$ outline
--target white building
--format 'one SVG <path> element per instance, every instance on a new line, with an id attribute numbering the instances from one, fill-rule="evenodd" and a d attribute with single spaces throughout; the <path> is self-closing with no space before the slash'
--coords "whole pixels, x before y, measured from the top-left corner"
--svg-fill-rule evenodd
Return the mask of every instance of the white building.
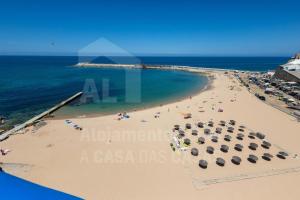
<path id="1" fill-rule="evenodd" d="M 287 81 L 290 81 L 300 83 L 300 54 L 297 54 L 296 56 L 292 58 L 289 62 L 285 64 L 280 66 L 276 69 L 274 77 L 280 79 Z"/>

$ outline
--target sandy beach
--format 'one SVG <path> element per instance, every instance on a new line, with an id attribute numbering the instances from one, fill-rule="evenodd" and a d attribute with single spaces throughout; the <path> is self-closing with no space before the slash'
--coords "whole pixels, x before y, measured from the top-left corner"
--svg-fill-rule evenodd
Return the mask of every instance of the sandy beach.
<path id="1" fill-rule="evenodd" d="M 193 199 L 205 198 L 210 199 L 228 199 L 232 200 L 247 199 L 299 199 L 300 193 L 297 187 L 300 183 L 300 161 L 298 156 L 300 152 L 300 124 L 292 117 L 264 103 L 248 92 L 231 73 L 225 74 L 221 71 L 212 71 L 214 79 L 210 88 L 190 98 L 158 107 L 128 113 L 129 119 L 117 120 L 118 116 L 114 115 L 86 118 L 75 118 L 70 120 L 84 129 L 82 131 L 76 130 L 62 119 L 52 120 L 47 120 L 47 125 L 34 132 L 29 128 L 26 134 L 15 135 L 0 143 L 1 148 L 12 150 L 7 155 L 0 157 L 5 171 L 33 182 L 87 199 Z M 184 152 L 176 148 L 174 152 L 170 145 L 177 134 L 173 129 L 176 124 L 180 125 L 185 133 L 185 138 L 191 139 L 191 143 Z M 263 141 L 256 137 L 252 139 L 247 137 L 251 131 L 265 133 L 266 139 L 272 146 L 268 149 L 261 147 Z M 203 130 L 208 127 L 213 133 L 218 126 L 222 128 L 221 134 L 205 135 Z M 289 154 L 286 159 L 280 159 L 275 155 L 282 150 Z M 240 164 L 236 165 L 231 162 L 232 156 L 238 156 L 243 160 Z M 198 162 L 202 159 L 206 160 L 209 166 L 205 169 L 199 167 Z M 227 161 L 223 167 L 217 165 L 215 160 L 220 157 Z M 269 162 L 261 158 L 264 153 L 269 153 L 274 156 Z M 256 163 L 252 163 L 247 160 L 249 154 L 255 155 L 258 159 Z M 198 156 L 191 156 L 191 148 L 196 148 L 200 151 Z M 259 147 L 254 151 L 248 148 L 249 143 L 256 143 Z M 227 145 L 230 150 L 226 153 L 220 151 L 220 145 Z M 207 146 L 211 146 L 215 149 L 214 154 L 208 154 L 206 150 Z M 237 143 L 243 146 L 243 151 L 238 151 L 233 148 Z M 203 145 L 197 143 L 198 137 L 204 137 L 206 141 Z M 195 125 L 199 122 L 204 122 L 205 128 L 200 128 Z M 224 140 L 225 134 L 232 137 L 230 143 Z M 219 126 L 220 119 L 226 121 L 226 127 Z M 192 118 L 184 119 L 185 113 L 192 113 Z M 238 133 L 242 133 L 245 137 L 241 140 L 236 138 Z M 185 123 L 191 123 L 192 129 L 185 129 Z M 227 133 L 227 127 L 234 127 L 233 133 Z M 211 141 L 212 136 L 218 136 L 218 142 Z M 231 120 L 235 120 L 236 124 L 232 126 L 227 123 Z M 191 134 L 193 129 L 199 131 L 196 136 Z M 214 122 L 213 128 L 208 126 L 209 120 Z M 243 130 L 239 132 L 239 126 L 244 126 Z"/>

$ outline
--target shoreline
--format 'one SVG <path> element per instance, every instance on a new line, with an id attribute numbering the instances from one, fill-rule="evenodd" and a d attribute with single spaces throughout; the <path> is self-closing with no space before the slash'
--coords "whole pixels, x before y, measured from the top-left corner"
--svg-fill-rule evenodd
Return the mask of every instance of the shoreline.
<path id="1" fill-rule="evenodd" d="M 238 82 L 233 73 L 227 75 L 221 72 L 213 72 L 215 78 L 209 87 L 192 98 L 162 106 L 132 112 L 129 119 L 117 121 L 113 115 L 90 118 L 77 118 L 71 119 L 73 124 L 77 124 L 84 129 L 80 131 L 75 129 L 63 120 L 48 120 L 46 125 L 33 132 L 29 129 L 27 134 L 17 135 L 3 142 L 0 147 L 13 150 L 2 158 L 4 163 L 22 163 L 31 166 L 28 170 L 19 169 L 14 171 L 7 166 L 4 170 L 27 180 L 77 196 L 87 199 L 97 199 L 101 197 L 107 199 L 169 199 L 180 200 L 188 194 L 190 199 L 195 200 L 202 196 L 207 199 L 229 198 L 234 191 L 237 199 L 243 198 L 246 200 L 272 197 L 275 200 L 280 199 L 287 193 L 291 193 L 291 199 L 297 199 L 300 194 L 296 189 L 300 182 L 300 173 L 291 173 L 292 169 L 300 165 L 300 161 L 296 155 L 300 155 L 299 136 L 298 132 L 300 124 L 292 119 L 287 115 L 263 103 L 253 96 Z M 211 141 L 211 136 L 204 135 L 203 130 L 209 127 L 213 132 L 221 119 L 227 122 L 232 119 L 236 120 L 235 131 L 231 133 L 226 133 L 227 126 L 224 127 L 217 143 Z M 177 132 L 172 131 L 176 123 L 180 126 L 185 133 L 185 137 L 191 139 L 191 145 L 186 147 L 186 151 L 177 150 L 173 151 L 170 145 L 172 138 Z M 268 151 L 261 147 L 261 140 L 247 138 L 251 131 L 260 132 L 266 135 L 266 140 L 272 144 Z M 235 138 L 241 125 L 245 126 L 244 132 L 245 136 L 242 141 Z M 276 157 L 276 153 L 283 150 L 289 153 L 288 159 L 282 160 Z M 265 161 L 260 157 L 266 151 L 275 156 L 271 161 Z M 236 165 L 231 162 L 231 157 L 239 155 L 242 159 L 241 165 Z M 249 154 L 255 154 L 258 158 L 258 162 L 254 164 L 246 160 Z M 226 163 L 224 167 L 217 166 L 215 160 L 218 156 L 225 159 Z M 208 169 L 201 169 L 198 164 L 200 159 L 205 159 L 208 163 Z M 247 147 L 251 141 L 259 145 L 257 151 L 252 151 Z M 229 151 L 225 154 L 220 151 L 220 145 L 227 143 Z M 216 149 L 213 155 L 206 153 L 206 146 L 212 146 Z M 240 152 L 233 148 L 238 142 L 244 146 L 244 150 Z M 232 134 L 232 142 L 223 141 L 225 134 Z M 191 148 L 199 149 L 199 155 L 192 157 Z M 198 144 L 197 140 L 200 136 L 206 139 L 206 144 Z M 270 191 L 265 189 L 271 181 L 275 190 Z M 206 123 L 203 129 L 195 126 L 199 121 Z M 185 120 L 183 114 L 189 112 L 193 117 Z M 257 190 L 254 194 L 248 187 L 256 185 Z M 216 125 L 212 128 L 206 124 L 212 120 Z M 184 128 L 188 122 L 194 127 L 190 129 Z M 198 130 L 198 136 L 191 135 L 194 129 Z M 160 113 L 158 118 L 153 117 L 158 112 Z M 287 185 L 282 189 L 282 184 Z M 220 107 L 223 111 L 219 112 Z"/>
<path id="2" fill-rule="evenodd" d="M 144 68 L 138 67 L 133 67 L 136 65 L 116 64 L 107 64 L 79 63 L 72 67 L 78 67 L 97 68 L 101 67 L 102 68 L 112 68 L 133 69 L 138 68 L 144 70 L 175 70 L 184 71 L 188 73 L 195 73 L 199 75 L 205 76 L 208 80 L 208 85 L 209 81 L 209 74 L 215 70 L 210 70 L 208 71 L 204 69 L 195 69 L 194 67 L 186 66 L 181 66 L 177 67 L 171 66 L 163 66 L 161 65 L 157 67 Z M 187 98 L 191 95 L 196 95 L 203 90 L 201 89 L 200 91 L 196 91 L 192 92 L 188 95 L 184 95 L 183 97 L 178 97 L 173 100 L 165 100 L 167 101 L 160 103 L 164 105 L 172 103 L 179 101 L 181 101 Z M 155 103 L 150 105 L 139 108 L 126 109 L 122 110 L 121 108 L 120 112 L 130 112 L 142 110 L 147 109 L 154 107 L 159 107 L 159 103 Z M 60 119 L 75 118 L 80 118 L 81 115 L 63 115 L 58 117 L 50 118 L 46 116 L 41 119 L 50 120 Z M 106 113 L 99 113 L 84 115 L 83 119 L 84 118 L 103 116 L 112 115 L 119 113 L 119 110 L 118 112 Z M 13 131 L 16 128 L 12 128 L 6 130 L 0 134 L 1 137 L 2 134 L 2 137 L 7 132 Z M 32 121 L 32 120 L 36 118 L 36 117 L 40 115 L 36 115 L 26 121 L 31 121 L 33 123 L 37 120 Z M 26 122 L 22 123 L 20 124 L 22 125 L 27 122 L 25 121 Z M 25 128 L 25 125 L 21 127 Z M 0 142 L 2 140 L 4 140 L 0 138 Z M 52 112 L 55 114 L 56 110 L 55 112 Z M 17 126 L 20 127 L 22 126 Z M 11 135 L 13 134 L 8 134 Z M 6 136 L 5 139 L 7 138 Z"/>
<path id="3" fill-rule="evenodd" d="M 195 72 L 189 72 L 191 73 L 195 73 L 201 76 L 205 76 L 206 79 L 207 77 L 207 82 L 204 87 L 199 90 L 198 89 L 190 93 L 191 94 L 181 96 L 173 99 L 169 99 L 159 103 L 149 104 L 149 102 L 147 106 L 137 107 L 139 108 L 125 109 L 119 109 L 121 110 L 117 112 L 107 113 L 100 113 L 100 112 L 88 114 L 83 116 L 81 115 L 75 115 L 77 116 L 72 115 L 68 115 L 54 116 L 53 118 L 45 118 L 45 120 L 56 120 L 80 118 L 94 118 L 108 116 L 114 116 L 119 113 L 124 113 L 122 112 L 131 113 L 141 111 L 153 108 L 158 108 L 163 106 L 167 106 L 174 103 L 183 101 L 188 99 L 191 97 L 199 95 L 201 93 L 209 90 L 212 89 L 213 79 L 210 75 L 211 74 L 206 74 Z M 55 115 L 55 111 L 54 114 Z"/>

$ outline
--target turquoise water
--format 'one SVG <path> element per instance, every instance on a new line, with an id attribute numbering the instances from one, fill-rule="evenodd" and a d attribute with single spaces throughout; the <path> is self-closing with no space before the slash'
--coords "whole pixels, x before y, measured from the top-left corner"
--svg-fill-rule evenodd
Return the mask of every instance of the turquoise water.
<path id="1" fill-rule="evenodd" d="M 126 74 L 129 70 L 119 69 L 101 69 L 91 68 L 85 69 L 72 66 L 80 61 L 90 60 L 86 57 L 78 59 L 78 57 L 12 56 L 0 56 L 0 115 L 7 118 L 6 128 L 24 121 L 40 113 L 83 89 L 87 79 L 91 79 L 94 81 L 101 103 L 91 103 L 78 106 L 75 101 L 75 105 L 65 107 L 56 113 L 59 116 L 76 115 L 104 114 L 142 108 L 150 106 L 157 105 L 191 94 L 198 91 L 206 85 L 207 79 L 191 73 L 174 71 L 144 70 L 136 73 L 142 80 L 135 84 L 141 86 L 141 99 L 137 102 L 132 102 L 126 101 Z M 92 62 L 101 63 L 112 63 L 111 60 L 116 60 L 120 63 L 132 63 L 137 60 L 142 63 L 149 64 L 177 65 L 196 66 L 215 68 L 261 71 L 274 70 L 277 66 L 286 62 L 289 58 L 283 57 L 173 57 L 139 57 L 132 62 L 132 58 L 122 57 L 107 58 L 99 57 Z M 102 81 L 106 81 L 108 88 L 107 95 L 116 99 L 116 103 L 104 103 L 102 97 L 104 92 L 103 87 L 106 84 Z"/>
<path id="2" fill-rule="evenodd" d="M 109 83 L 111 83 L 109 91 L 109 97 L 114 99 L 110 102 L 104 102 L 102 91 L 103 83 L 101 84 L 102 75 L 95 80 L 96 89 L 97 89 L 100 101 L 99 103 L 80 104 L 79 107 L 77 101 L 73 102 L 72 104 L 64 107 L 55 113 L 57 117 L 65 116 L 74 116 L 96 114 L 107 114 L 133 110 L 158 105 L 187 96 L 199 91 L 207 85 L 207 78 L 196 74 L 178 71 L 138 70 L 131 72 L 132 70 L 125 72 L 125 69 L 91 69 L 100 74 L 106 74 L 106 77 L 109 77 Z M 137 83 L 129 86 L 134 88 L 138 93 L 133 95 L 133 100 L 126 100 L 126 89 L 125 85 L 126 77 L 125 73 L 133 74 L 128 76 L 139 76 Z"/>
<path id="3" fill-rule="evenodd" d="M 117 112 L 124 110 L 134 109 L 157 105 L 185 96 L 187 96 L 201 89 L 208 83 L 205 77 L 190 73 L 175 71 L 144 70 L 137 73 L 142 80 L 136 84 L 141 85 L 141 99 L 137 102 L 130 102 L 126 101 L 126 70 L 122 69 L 101 69 L 91 68 L 85 69 L 72 67 L 79 61 L 77 57 L 44 57 L 0 56 L 0 116 L 5 116 L 8 120 L 8 126 L 20 123 L 29 118 L 40 113 L 83 89 L 87 79 L 93 79 L 99 96 L 100 103 L 92 103 L 79 105 L 80 101 L 76 101 L 56 113 L 61 116 L 72 115 L 99 114 Z M 198 66 L 216 68 L 261 71 L 273 70 L 279 65 L 284 63 L 289 59 L 284 57 L 272 58 L 244 58 L 238 57 L 234 58 L 196 57 L 140 57 L 141 63 L 152 64 L 179 65 Z M 1 199 L 77 199 L 77 198 L 57 191 L 34 184 L 4 173 L 0 173 Z M 102 97 L 105 92 L 103 89 L 104 81 L 108 82 L 108 93 L 110 97 L 115 97 L 116 103 L 104 103 Z M 104 63 L 110 63 L 108 59 L 101 58 L 95 62 Z M 122 63 L 131 63 L 130 59 L 122 58 Z"/>
<path id="4" fill-rule="evenodd" d="M 71 96 L 78 92 L 83 90 L 87 80 L 91 79 L 95 85 L 99 96 L 100 103 L 95 103 L 81 104 L 80 106 L 76 103 L 66 107 L 56 113 L 58 116 L 73 115 L 81 115 L 111 113 L 126 110 L 141 108 L 152 105 L 157 105 L 175 98 L 189 95 L 199 90 L 205 86 L 207 81 L 205 77 L 191 73 L 175 71 L 149 70 L 135 71 L 120 69 L 79 68 L 72 66 L 78 62 L 78 58 L 74 57 L 18 57 L 4 56 L 0 58 L 0 115 L 5 116 L 8 120 L 7 127 L 24 121 L 40 113 Z M 134 79 L 130 87 L 140 86 L 140 98 L 137 102 L 126 101 L 126 79 Z M 112 103 L 104 103 L 102 97 L 104 92 L 103 88 L 104 84 L 103 81 L 107 81 L 108 89 L 107 94 L 111 97 L 115 98 L 116 102 Z M 136 83 L 135 77 L 141 78 Z"/>

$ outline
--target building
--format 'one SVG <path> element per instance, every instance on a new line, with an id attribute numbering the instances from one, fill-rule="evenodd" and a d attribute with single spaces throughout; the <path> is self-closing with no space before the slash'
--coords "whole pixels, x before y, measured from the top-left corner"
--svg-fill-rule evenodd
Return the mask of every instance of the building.
<path id="1" fill-rule="evenodd" d="M 300 83 L 300 54 L 296 54 L 295 57 L 294 57 L 287 63 L 278 67 L 275 72 L 274 77 L 280 79 L 291 82 L 295 82 Z"/>

